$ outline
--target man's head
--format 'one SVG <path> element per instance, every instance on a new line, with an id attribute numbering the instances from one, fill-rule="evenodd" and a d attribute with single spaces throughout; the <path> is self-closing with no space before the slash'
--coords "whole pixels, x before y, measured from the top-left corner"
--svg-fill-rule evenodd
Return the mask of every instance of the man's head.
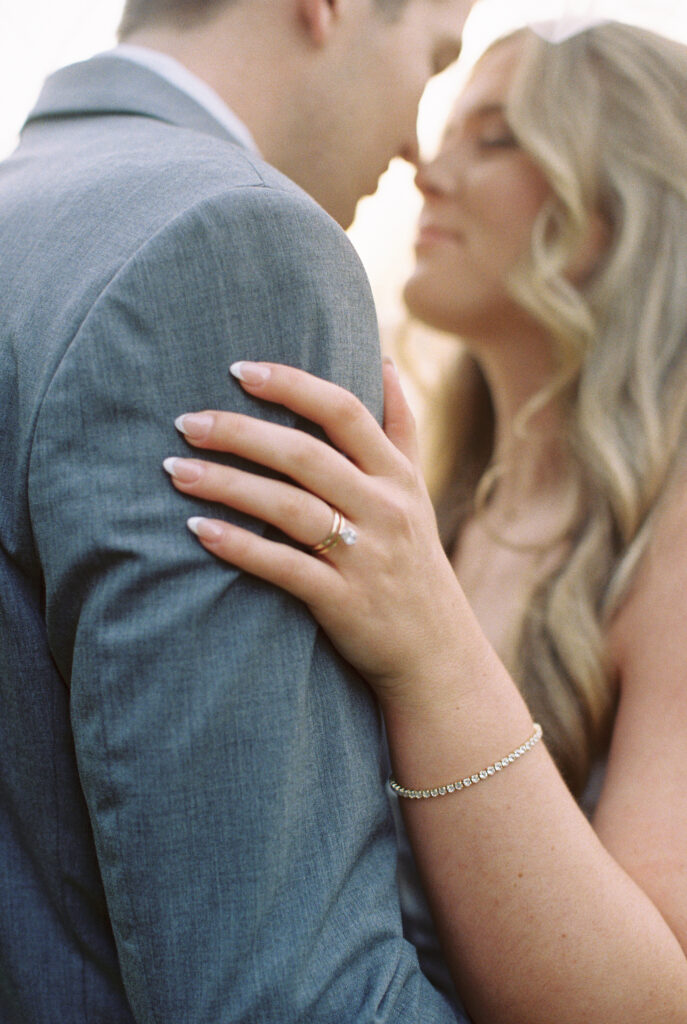
<path id="1" fill-rule="evenodd" d="M 417 105 L 427 80 L 458 55 L 462 28 L 472 0 L 128 0 L 120 32 L 122 39 L 166 51 L 208 82 L 248 126 L 266 159 L 304 188 L 345 227 L 352 221 L 358 198 L 375 190 L 379 177 L 395 155 L 415 160 Z"/>
<path id="2" fill-rule="evenodd" d="M 119 28 L 119 37 L 123 40 L 139 29 L 162 23 L 170 23 L 182 28 L 210 19 L 216 14 L 219 8 L 240 2 L 249 3 L 253 0 L 126 0 L 124 10 Z M 384 15 L 391 18 L 395 17 L 410 0 L 375 0 L 376 4 Z"/>

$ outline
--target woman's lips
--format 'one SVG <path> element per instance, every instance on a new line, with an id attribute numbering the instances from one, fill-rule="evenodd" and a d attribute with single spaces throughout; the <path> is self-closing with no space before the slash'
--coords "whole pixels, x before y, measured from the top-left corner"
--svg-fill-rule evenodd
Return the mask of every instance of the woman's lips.
<path id="1" fill-rule="evenodd" d="M 421 247 L 447 243 L 456 244 L 462 242 L 463 239 L 460 233 L 443 228 L 433 224 L 420 224 L 415 244 L 416 248 Z"/>

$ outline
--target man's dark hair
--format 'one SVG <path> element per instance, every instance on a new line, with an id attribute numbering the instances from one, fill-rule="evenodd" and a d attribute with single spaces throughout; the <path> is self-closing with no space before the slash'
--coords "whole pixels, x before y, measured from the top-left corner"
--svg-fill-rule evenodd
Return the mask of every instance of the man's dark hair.
<path id="1" fill-rule="evenodd" d="M 162 23 L 170 24 L 182 29 L 202 22 L 212 17 L 220 7 L 241 2 L 250 2 L 250 0 L 127 0 L 119 27 L 118 34 L 121 41 L 140 28 Z M 374 0 L 382 13 L 392 19 L 408 1 L 408 0 Z"/>

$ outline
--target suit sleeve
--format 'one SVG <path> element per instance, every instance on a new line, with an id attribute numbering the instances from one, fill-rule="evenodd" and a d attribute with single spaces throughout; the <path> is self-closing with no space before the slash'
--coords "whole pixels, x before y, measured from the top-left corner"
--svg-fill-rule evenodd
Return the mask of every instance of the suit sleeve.
<path id="1" fill-rule="evenodd" d="M 336 998 L 326 999 L 350 950 L 328 964 L 329 928 L 363 933 L 371 920 L 397 963 L 397 907 L 393 907 L 393 844 L 380 783 L 380 722 L 366 688 L 340 663 L 303 607 L 290 597 L 209 558 L 183 526 L 188 515 L 218 512 L 175 493 L 160 466 L 164 457 L 186 451 L 172 423 L 180 413 L 210 407 L 237 409 L 288 421 L 284 413 L 248 398 L 228 375 L 229 364 L 239 358 L 279 360 L 299 365 L 351 387 L 379 413 L 381 401 L 375 316 L 364 276 L 341 231 L 303 199 L 256 187 L 200 202 L 155 236 L 122 267 L 91 309 L 58 368 L 43 402 L 33 446 L 30 480 L 31 522 L 45 572 L 46 610 L 52 654 L 69 688 L 74 742 L 126 989 L 137 1022 L 332 1021 Z M 347 887 L 362 864 L 384 881 L 371 885 L 368 905 Z M 303 981 L 304 963 L 316 974 L 318 992 Z M 349 809 L 352 786 L 360 807 Z M 332 911 L 338 900 L 349 919 Z M 324 949 L 313 957 L 317 936 Z"/>

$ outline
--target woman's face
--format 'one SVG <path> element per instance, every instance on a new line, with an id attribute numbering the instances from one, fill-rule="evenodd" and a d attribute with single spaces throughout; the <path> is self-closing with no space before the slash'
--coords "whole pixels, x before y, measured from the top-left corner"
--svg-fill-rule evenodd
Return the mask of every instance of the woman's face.
<path id="1" fill-rule="evenodd" d="M 419 225 L 416 266 L 403 292 L 410 312 L 429 325 L 471 339 L 510 329 L 525 315 L 509 296 L 506 289 L 507 276 L 528 251 L 535 218 L 552 191 L 543 174 L 515 140 L 505 119 L 505 104 L 521 52 L 521 41 L 513 38 L 483 56 L 450 116 L 438 155 L 418 171 L 416 182 L 425 199 Z"/>

